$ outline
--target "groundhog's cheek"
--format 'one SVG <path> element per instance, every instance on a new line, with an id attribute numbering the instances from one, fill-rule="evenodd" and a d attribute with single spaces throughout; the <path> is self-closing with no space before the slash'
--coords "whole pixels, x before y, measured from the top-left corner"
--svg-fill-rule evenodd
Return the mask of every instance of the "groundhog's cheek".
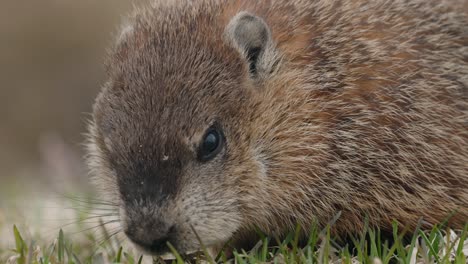
<path id="1" fill-rule="evenodd" d="M 203 243 L 208 246 L 212 246 L 220 243 L 224 243 L 229 240 L 238 229 L 242 220 L 238 214 L 221 211 L 215 212 L 211 207 L 210 212 L 200 212 L 192 215 L 190 219 L 190 223 L 184 224 L 184 229 L 190 229 L 193 233 L 198 235 Z"/>
<path id="2" fill-rule="evenodd" d="M 181 235 L 185 237 L 192 237 L 197 243 L 198 241 L 194 233 L 198 234 L 204 244 L 208 246 L 214 245 L 219 243 L 223 243 L 230 239 L 234 232 L 236 232 L 241 224 L 242 219 L 234 193 L 228 190 L 217 188 L 213 189 L 208 186 L 205 188 L 199 187 L 185 188 L 177 199 L 175 207 L 177 211 L 177 225 L 180 227 Z"/>

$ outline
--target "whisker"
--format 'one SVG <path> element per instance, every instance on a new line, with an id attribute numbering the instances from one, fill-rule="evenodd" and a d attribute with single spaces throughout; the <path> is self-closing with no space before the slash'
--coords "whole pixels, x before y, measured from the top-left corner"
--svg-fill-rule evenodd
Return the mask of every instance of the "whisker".
<path id="1" fill-rule="evenodd" d="M 95 219 L 94 221 L 86 221 L 91 219 L 86 219 L 84 220 L 80 220 L 64 224 L 59 228 L 61 228 L 76 224 L 90 224 L 101 223 L 100 221 Z M 111 221 L 119 221 L 119 219 L 111 219 L 113 220 L 108 220 Z M 92 218 L 98 218 L 98 216 L 94 217 Z"/>
<path id="2" fill-rule="evenodd" d="M 109 235 L 106 229 L 104 228 L 105 236 L 103 241 L 99 243 L 99 244 L 96 248 L 95 253 L 99 248 L 103 247 L 103 245 L 109 241 L 110 241 L 109 246 L 110 244 L 111 254 L 114 255 L 116 254 L 116 252 L 113 245 L 112 246 L 112 242 L 110 239 L 114 236 L 121 232 L 123 230 L 120 228 L 118 228 L 118 230 L 114 232 Z M 114 228 L 113 230 L 115 230 Z"/>
<path id="3" fill-rule="evenodd" d="M 76 223 L 80 223 L 89 220 L 99 218 L 109 217 L 114 216 L 114 217 L 118 217 L 120 216 L 116 213 L 114 214 L 91 214 L 91 216 L 88 216 L 84 218 L 80 219 L 70 223 L 71 224 Z M 73 217 L 75 218 L 59 219 L 44 219 L 42 220 L 49 221 L 67 221 L 74 220 L 80 217 Z M 69 223 L 65 224 L 68 225 Z"/>
<path id="4" fill-rule="evenodd" d="M 104 241 L 104 239 L 108 238 L 109 237 L 109 233 L 113 233 L 120 230 L 121 231 L 122 231 L 120 226 L 117 226 L 110 229 L 104 229 L 102 230 L 103 234 L 100 235 L 95 238 L 95 242 Z"/>
<path id="5" fill-rule="evenodd" d="M 104 226 L 111 223 L 119 222 L 121 220 L 110 220 L 112 221 L 103 222 L 105 223 L 100 223 L 99 225 L 84 229 L 77 232 L 72 233 L 71 235 L 75 235 L 81 233 L 94 229 Z"/>
<path id="6" fill-rule="evenodd" d="M 112 209 L 119 208 L 118 206 L 110 205 L 105 205 L 87 204 L 80 204 L 78 205 L 74 205 L 66 207 L 69 208 L 76 208 L 93 209 Z"/>
<path id="7" fill-rule="evenodd" d="M 51 232 L 49 233 L 56 232 L 61 229 L 65 229 L 71 225 L 77 223 L 68 223 L 57 227 L 53 227 L 48 230 L 45 231 L 47 232 Z M 88 228 L 91 229 L 99 227 L 100 223 L 98 221 L 95 221 L 91 222 L 82 222 L 83 224 L 90 225 L 94 225 L 91 227 Z M 71 234 L 73 235 L 78 233 L 82 233 L 88 231 L 87 229 L 83 229 L 85 230 L 78 231 L 74 233 Z M 113 221 L 117 222 L 120 220 L 116 219 L 111 221 L 115 222 Z M 109 224 L 113 222 L 108 221 L 110 222 L 106 222 L 106 224 Z"/>
<path id="8" fill-rule="evenodd" d="M 112 202 L 112 201 L 96 199 L 94 198 L 87 198 L 75 196 L 67 195 L 63 195 L 63 197 L 71 201 L 73 201 L 79 203 L 88 205 L 90 204 L 95 205 L 99 205 L 112 206 L 117 207 L 118 205 L 118 203 Z"/>

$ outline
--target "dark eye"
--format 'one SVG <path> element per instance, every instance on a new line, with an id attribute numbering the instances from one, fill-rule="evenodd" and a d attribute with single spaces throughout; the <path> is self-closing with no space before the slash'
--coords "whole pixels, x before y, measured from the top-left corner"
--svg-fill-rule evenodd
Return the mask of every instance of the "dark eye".
<path id="1" fill-rule="evenodd" d="M 216 127 L 210 127 L 212 128 L 208 129 L 203 138 L 199 148 L 199 152 L 198 157 L 200 161 L 207 161 L 213 158 L 219 153 L 222 148 L 223 142 L 224 140 L 222 132 Z"/>

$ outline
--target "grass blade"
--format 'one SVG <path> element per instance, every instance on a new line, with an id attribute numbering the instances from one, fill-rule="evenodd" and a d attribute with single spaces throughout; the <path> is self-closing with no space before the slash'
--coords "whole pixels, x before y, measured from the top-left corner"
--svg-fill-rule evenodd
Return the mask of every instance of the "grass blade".
<path id="1" fill-rule="evenodd" d="M 59 232 L 58 243 L 58 260 L 61 264 L 62 263 L 64 262 L 64 258 L 65 244 L 63 231 L 61 228 Z"/>

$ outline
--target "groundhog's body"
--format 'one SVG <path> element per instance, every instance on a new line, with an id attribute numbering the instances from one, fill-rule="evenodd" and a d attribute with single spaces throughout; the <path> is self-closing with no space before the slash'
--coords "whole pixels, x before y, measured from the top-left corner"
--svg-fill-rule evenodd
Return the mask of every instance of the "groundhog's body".
<path id="1" fill-rule="evenodd" d="M 283 234 L 299 223 L 306 229 L 315 219 L 323 226 L 341 211 L 333 230 L 341 234 L 361 230 L 367 215 L 371 225 L 389 229 L 394 218 L 404 226 L 415 227 L 421 217 L 424 224 L 437 224 L 453 214 L 450 222 L 453 227 L 462 227 L 468 221 L 468 17 L 451 1 L 318 1 L 218 1 L 205 0 L 158 3 L 148 9 L 139 9 L 121 36 L 109 63 L 109 81 L 96 103 L 91 142 L 91 163 L 101 181 L 121 208 L 121 221 L 131 240 L 154 253 L 165 251 L 155 243 L 169 241 L 182 251 L 195 250 L 199 246 L 192 226 L 208 246 L 218 246 L 232 237 L 235 241 L 255 232 L 255 226 L 270 234 Z M 210 126 L 220 131 L 224 140 L 217 155 L 209 160 L 199 159 L 198 144 Z"/>

